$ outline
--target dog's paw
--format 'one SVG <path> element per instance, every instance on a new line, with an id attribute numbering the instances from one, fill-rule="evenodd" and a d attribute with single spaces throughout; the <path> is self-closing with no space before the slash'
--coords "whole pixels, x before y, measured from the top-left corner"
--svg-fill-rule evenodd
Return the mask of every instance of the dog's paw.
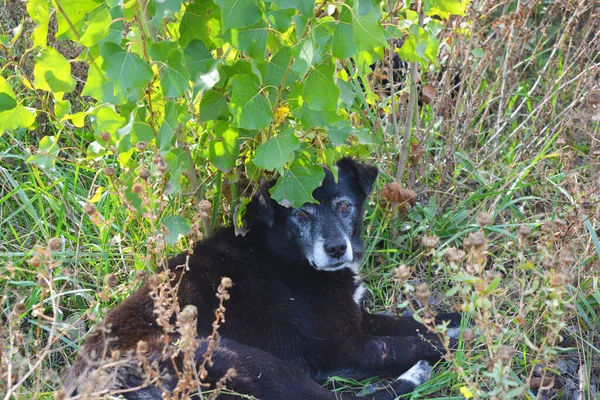
<path id="1" fill-rule="evenodd" d="M 396 379 L 396 382 L 401 381 L 406 381 L 412 383 L 415 387 L 420 385 L 426 382 L 431 379 L 432 372 L 432 368 L 427 361 L 422 360 L 418 362 L 406 372 Z"/>
<path id="2" fill-rule="evenodd" d="M 450 328 L 446 330 L 446 333 L 448 337 L 454 339 L 458 339 L 460 335 L 460 328 Z"/>

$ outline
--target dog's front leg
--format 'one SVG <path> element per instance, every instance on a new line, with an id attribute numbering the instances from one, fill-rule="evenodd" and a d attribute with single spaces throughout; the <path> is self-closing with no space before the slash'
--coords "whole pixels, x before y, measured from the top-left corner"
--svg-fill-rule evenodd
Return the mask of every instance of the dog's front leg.
<path id="1" fill-rule="evenodd" d="M 348 337 L 342 343 L 338 342 L 331 344 L 327 350 L 320 354 L 328 356 L 326 360 L 322 360 L 322 366 L 313 378 L 318 381 L 324 381 L 330 376 L 340 376 L 357 379 L 362 379 L 378 375 L 391 376 L 397 375 L 406 371 L 421 360 L 436 362 L 447 352 L 436 335 L 426 334 L 419 336 L 373 336 L 367 335 L 356 337 Z"/>
<path id="2" fill-rule="evenodd" d="M 391 316 L 387 315 L 373 314 L 363 311 L 362 316 L 361 327 L 364 333 L 368 335 L 381 336 L 411 336 L 430 333 L 425 326 L 414 320 L 413 316 Z M 448 313 L 446 314 L 438 314 L 435 319 L 436 325 L 440 325 L 449 320 L 448 328 L 453 329 L 449 337 L 456 337 L 459 329 L 462 316 L 458 313 Z"/>

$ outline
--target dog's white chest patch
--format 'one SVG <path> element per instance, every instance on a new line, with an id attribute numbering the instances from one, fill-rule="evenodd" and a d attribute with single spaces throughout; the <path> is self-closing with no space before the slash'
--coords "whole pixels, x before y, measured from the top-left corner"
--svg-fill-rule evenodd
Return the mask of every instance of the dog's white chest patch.
<path id="1" fill-rule="evenodd" d="M 355 290 L 355 291 L 353 295 L 353 299 L 356 304 L 360 305 L 363 297 L 366 291 L 366 290 L 365 286 L 361 283 Z"/>

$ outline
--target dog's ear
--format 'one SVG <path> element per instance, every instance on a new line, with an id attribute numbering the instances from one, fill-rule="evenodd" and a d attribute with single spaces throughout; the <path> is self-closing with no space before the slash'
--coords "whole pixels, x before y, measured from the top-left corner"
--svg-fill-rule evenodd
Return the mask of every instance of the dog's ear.
<path id="1" fill-rule="evenodd" d="M 346 173 L 353 177 L 353 178 L 363 192 L 365 197 L 369 195 L 371 192 L 378 175 L 378 168 L 374 166 L 363 164 L 358 162 L 352 158 L 344 157 L 337 162 L 337 165 L 341 173 Z"/>
<path id="2" fill-rule="evenodd" d="M 259 187 L 258 191 L 253 195 L 250 202 L 246 208 L 246 218 L 250 229 L 257 225 L 269 228 L 273 226 L 275 217 L 275 201 L 270 196 L 269 189 L 272 185 L 267 182 L 263 182 Z"/>

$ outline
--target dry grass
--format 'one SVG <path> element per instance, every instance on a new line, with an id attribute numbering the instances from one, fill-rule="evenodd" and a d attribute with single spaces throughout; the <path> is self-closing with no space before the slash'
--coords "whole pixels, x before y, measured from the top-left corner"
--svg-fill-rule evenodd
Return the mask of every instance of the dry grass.
<path id="1" fill-rule="evenodd" d="M 600 257 L 599 226 L 600 160 L 600 1 L 502 1 L 474 0 L 466 18 L 452 20 L 442 34 L 440 69 L 425 71 L 417 68 L 394 85 L 393 95 L 373 84 L 372 93 L 379 93 L 377 101 L 364 100 L 362 111 L 352 116 L 380 134 L 369 160 L 381 168 L 380 185 L 399 180 L 402 186 L 417 193 L 415 206 L 401 209 L 379 192 L 372 197 L 366 225 L 366 241 L 371 254 L 362 269 L 371 293 L 367 306 L 375 312 L 402 313 L 409 310 L 426 323 L 435 311 L 457 308 L 466 316 L 460 349 L 438 368 L 434 380 L 415 391 L 414 398 L 461 398 L 465 396 L 490 399 L 596 399 L 600 377 Z M 149 212 L 140 214 L 123 195 L 124 184 L 106 164 L 80 161 L 86 148 L 67 132 L 56 170 L 47 172 L 24 163 L 40 139 L 31 133 L 8 133 L 0 138 L 0 313 L 0 391 L 4 398 L 53 398 L 60 385 L 62 371 L 70 364 L 87 331 L 108 311 L 130 294 L 148 273 L 162 270 L 168 254 L 190 248 L 215 221 L 218 226 L 228 220 L 234 202 L 225 201 L 209 167 L 198 167 L 198 186 L 206 187 L 205 197 L 214 200 L 216 210 L 206 203 L 198 210 L 191 195 L 165 197 L 166 181 L 159 172 L 137 182 Z M 159 217 L 168 210 L 199 221 L 175 249 L 165 245 Z M 192 309 L 177 310 L 172 301 L 172 288 L 163 288 L 169 306 L 160 315 L 179 314 L 178 326 L 166 327 L 189 339 L 178 343 L 183 354 L 192 354 L 198 344 L 193 338 L 194 313 Z M 173 396 L 183 399 L 199 387 L 203 373 L 188 363 L 181 373 L 186 382 Z M 159 170 L 160 161 L 150 148 L 140 168 Z M 436 92 L 420 105 L 416 95 L 430 84 Z M 90 203 L 98 185 L 106 189 L 99 202 Z M 335 380 L 336 387 L 357 387 L 351 382 Z M 9 27 L 18 20 L 6 13 L 2 15 Z M 51 131 L 59 128 L 49 124 L 39 126 Z M 143 361 L 143 345 L 136 356 Z"/>

